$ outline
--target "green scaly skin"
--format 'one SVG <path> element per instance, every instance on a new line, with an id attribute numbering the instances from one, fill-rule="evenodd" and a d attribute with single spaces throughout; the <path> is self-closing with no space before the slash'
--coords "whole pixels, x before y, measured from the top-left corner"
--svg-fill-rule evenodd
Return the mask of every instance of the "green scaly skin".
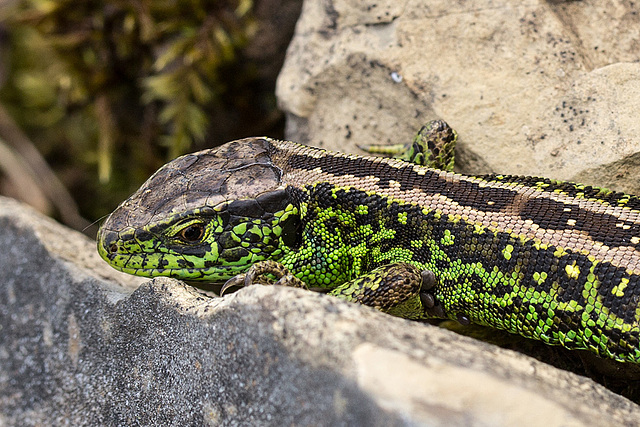
<path id="1" fill-rule="evenodd" d="M 548 343 L 574 349 L 587 349 L 601 356 L 640 363 L 640 201 L 637 197 L 586 186 L 540 178 L 493 175 L 469 177 L 413 164 L 424 163 L 450 169 L 455 135 L 443 122 L 429 123 L 420 139 L 427 150 L 413 144 L 406 161 L 335 153 L 266 138 L 250 138 L 178 158 L 164 166 L 102 224 L 98 239 L 99 254 L 116 269 L 141 276 L 169 276 L 191 281 L 219 282 L 229 280 L 227 286 L 267 281 L 290 286 L 327 289 L 331 295 L 371 306 L 397 316 L 413 319 L 447 318 L 495 327 Z M 434 143 L 442 148 L 437 156 L 423 156 Z"/>

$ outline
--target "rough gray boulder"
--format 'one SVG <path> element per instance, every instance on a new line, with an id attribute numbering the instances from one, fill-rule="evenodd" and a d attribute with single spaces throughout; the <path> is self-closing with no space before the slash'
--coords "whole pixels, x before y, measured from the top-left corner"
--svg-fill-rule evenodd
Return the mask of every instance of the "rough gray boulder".
<path id="1" fill-rule="evenodd" d="M 97 256 L 94 242 L 11 200 L 0 197 L 0 394 L 0 425 L 403 425 L 513 425 L 525 422 L 532 426 L 633 425 L 640 417 L 640 407 L 582 377 L 549 366 L 521 354 L 485 344 L 430 325 L 407 321 L 316 293 L 277 287 L 254 286 L 222 298 L 210 297 L 178 281 L 169 279 L 141 280 L 114 272 Z"/>
<path id="2" fill-rule="evenodd" d="M 454 2 L 447 0 L 413 1 L 383 0 L 306 0 L 277 85 L 278 99 L 288 118 L 287 138 L 344 151 L 359 152 L 355 144 L 407 142 L 427 119 L 442 118 L 460 133 L 457 168 L 467 174 L 494 173 L 541 176 L 582 182 L 640 194 L 636 171 L 640 162 L 640 130 L 637 113 L 640 100 L 640 15 L 635 2 L 612 0 L 557 1 L 477 0 Z"/>

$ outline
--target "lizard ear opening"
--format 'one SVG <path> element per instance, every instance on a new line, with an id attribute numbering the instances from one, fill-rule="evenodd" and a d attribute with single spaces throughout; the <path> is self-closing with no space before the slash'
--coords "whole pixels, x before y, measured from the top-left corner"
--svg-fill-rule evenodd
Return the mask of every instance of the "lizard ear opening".
<path id="1" fill-rule="evenodd" d="M 281 224 L 282 231 L 280 237 L 283 244 L 291 248 L 295 249 L 300 247 L 302 239 L 302 230 L 300 218 L 298 215 L 290 214 Z"/>

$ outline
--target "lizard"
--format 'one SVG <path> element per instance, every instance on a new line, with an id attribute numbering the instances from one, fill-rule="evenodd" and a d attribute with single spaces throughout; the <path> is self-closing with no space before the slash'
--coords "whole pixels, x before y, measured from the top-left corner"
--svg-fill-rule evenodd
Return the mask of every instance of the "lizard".
<path id="1" fill-rule="evenodd" d="M 168 276 L 191 282 L 226 282 L 223 291 L 231 286 L 269 283 L 325 291 L 338 298 L 371 306 L 392 315 L 417 320 L 440 318 L 488 326 L 568 349 L 583 349 L 618 361 L 640 363 L 640 199 L 635 196 L 580 184 L 536 177 L 493 174 L 470 176 L 452 172 L 452 152 L 457 136 L 445 122 L 437 121 L 428 124 L 409 147 L 403 159 L 339 153 L 264 137 L 246 138 L 177 158 L 160 168 L 128 199 L 115 209 L 100 227 L 97 242 L 99 255 L 119 271 L 148 277 Z M 369 151 L 385 151 L 372 145 Z"/>

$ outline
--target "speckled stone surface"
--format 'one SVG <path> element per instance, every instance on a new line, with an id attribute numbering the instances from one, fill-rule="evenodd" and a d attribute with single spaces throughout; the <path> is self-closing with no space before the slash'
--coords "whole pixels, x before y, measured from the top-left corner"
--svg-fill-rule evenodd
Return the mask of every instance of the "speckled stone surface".
<path id="1" fill-rule="evenodd" d="M 344 151 L 358 152 L 357 144 L 407 142 L 426 120 L 441 118 L 459 132 L 457 169 L 468 174 L 495 173 L 538 176 L 575 181 L 640 194 L 637 172 L 640 159 L 640 123 L 637 119 L 640 99 L 640 15 L 634 2 L 611 0 L 558 1 L 478 0 L 455 2 L 443 0 L 420 1 L 406 0 L 306 0 L 277 87 L 278 100 L 288 117 L 288 139 Z"/>

